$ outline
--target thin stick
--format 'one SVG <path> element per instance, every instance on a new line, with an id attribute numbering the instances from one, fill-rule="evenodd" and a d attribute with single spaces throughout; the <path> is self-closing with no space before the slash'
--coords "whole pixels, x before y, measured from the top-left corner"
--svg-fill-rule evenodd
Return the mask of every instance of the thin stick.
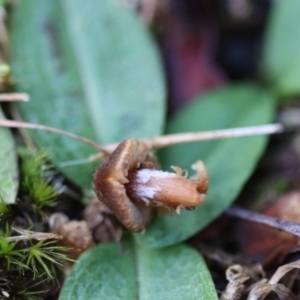
<path id="1" fill-rule="evenodd" d="M 93 147 L 99 151 L 101 151 L 105 153 L 107 153 L 106 149 L 100 146 L 100 145 L 93 141 L 84 137 L 65 131 L 55 128 L 43 125 L 29 123 L 18 121 L 8 120 L 4 119 L 0 119 L 0 127 L 19 128 L 35 129 L 44 130 L 56 133 L 67 136 L 74 139 L 79 140 Z"/>
<path id="2" fill-rule="evenodd" d="M 146 0 L 145 2 L 144 0 L 141 6 L 140 14 L 142 18 L 142 19 L 146 25 L 150 25 L 152 23 L 155 16 L 156 10 L 157 12 L 157 7 L 158 5 L 157 0 Z"/>
<path id="3" fill-rule="evenodd" d="M 166 135 L 157 137 L 150 139 L 140 139 L 149 146 L 149 149 L 156 149 L 177 144 L 203 141 L 230 138 L 246 136 L 263 135 L 283 132 L 283 128 L 281 124 L 270 124 L 268 125 L 263 125 L 259 126 L 225 129 L 210 131 L 187 133 Z M 0 127 L 24 128 L 46 130 L 67 136 L 81 141 L 93 147 L 102 152 L 97 154 L 92 155 L 88 158 L 88 162 L 100 159 L 112 153 L 119 144 L 110 144 L 103 147 L 93 141 L 81 136 L 72 133 L 48 126 L 4 119 L 0 119 Z"/>
<path id="4" fill-rule="evenodd" d="M 29 101 L 29 95 L 25 93 L 0 93 L 0 102 L 17 102 L 21 101 L 25 102 Z"/>
<path id="5" fill-rule="evenodd" d="M 237 128 L 225 129 L 210 131 L 197 132 L 177 134 L 164 135 L 164 136 L 152 139 L 143 140 L 153 148 L 160 148 L 177 144 L 192 142 L 205 141 L 210 140 L 231 138 L 247 136 L 261 135 L 279 133 L 283 131 L 283 128 L 281 124 L 270 124 L 258 126 Z"/>
<path id="6" fill-rule="evenodd" d="M 14 226 L 13 230 L 16 231 L 22 235 L 18 236 L 14 236 L 6 238 L 7 242 L 12 242 L 16 241 L 29 240 L 35 239 L 36 240 L 58 239 L 62 239 L 62 237 L 63 236 L 52 233 L 38 232 L 26 230 L 19 228 L 15 228 Z"/>
<path id="7" fill-rule="evenodd" d="M 92 161 L 88 158 L 82 158 L 84 159 L 79 159 L 75 160 L 65 161 L 58 164 L 58 167 L 62 168 L 76 165 L 91 163 Z M 104 158 L 104 155 L 103 156 Z"/>
<path id="8" fill-rule="evenodd" d="M 226 210 L 226 214 L 236 217 L 255 222 L 269 226 L 280 230 L 288 232 L 299 237 L 300 237 L 300 224 L 280 219 L 253 212 L 240 208 L 233 206 Z"/>
<path id="9" fill-rule="evenodd" d="M 5 24 L 6 14 L 7 16 L 5 9 L 1 5 L 0 10 L 0 37 L 1 53 L 1 57 L 4 61 L 8 59 L 9 58 L 10 50 L 10 46 L 9 39 L 6 26 Z"/>
<path id="10" fill-rule="evenodd" d="M 25 145 L 32 153 L 36 153 L 37 149 L 37 148 L 34 142 L 28 132 L 25 128 L 18 128 L 18 130 L 23 141 Z M 18 109 L 14 103 L 10 103 L 9 107 L 10 109 L 10 113 L 15 121 L 23 121 L 19 112 Z"/>
<path id="11" fill-rule="evenodd" d="M 226 129 L 198 132 L 187 133 L 175 134 L 166 135 L 148 139 L 142 139 L 149 147 L 151 149 L 156 149 L 178 144 L 193 142 L 205 141 L 219 139 L 223 139 L 239 137 L 248 136 L 263 135 L 279 133 L 283 131 L 282 125 L 277 123 L 278 124 L 272 124 L 256 126 Z M 103 147 L 107 151 L 105 152 L 111 153 L 119 144 L 110 144 Z M 104 156 L 100 154 L 90 155 L 89 160 L 91 161 L 96 160 Z"/>

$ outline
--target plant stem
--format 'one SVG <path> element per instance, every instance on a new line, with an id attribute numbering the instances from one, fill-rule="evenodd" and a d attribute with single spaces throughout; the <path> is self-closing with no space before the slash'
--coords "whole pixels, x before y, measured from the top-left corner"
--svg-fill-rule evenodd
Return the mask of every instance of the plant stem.
<path id="1" fill-rule="evenodd" d="M 16 102 L 21 101 L 25 102 L 29 101 L 29 95 L 25 93 L 0 93 L 0 102 Z"/>
<path id="2" fill-rule="evenodd" d="M 20 228 L 15 228 L 14 226 L 13 230 L 16 231 L 22 235 L 18 236 L 6 237 L 7 242 L 12 242 L 16 241 L 29 240 L 35 239 L 36 240 L 58 239 L 62 239 L 62 236 L 53 233 L 37 232 L 22 229 Z"/>
<path id="3" fill-rule="evenodd" d="M 205 141 L 219 139 L 223 139 L 239 137 L 259 135 L 263 135 L 279 133 L 283 132 L 283 126 L 277 123 L 275 124 L 270 124 L 257 126 L 236 128 L 224 129 L 210 131 L 196 132 L 185 133 L 165 135 L 148 139 L 140 139 L 148 145 L 150 149 L 156 149 L 174 145 L 179 144 L 193 142 Z M 103 147 L 110 154 L 119 144 L 110 144 Z M 99 154 L 94 154 L 96 155 L 90 156 L 90 161 L 99 159 Z"/>
<path id="4" fill-rule="evenodd" d="M 226 214 L 236 217 L 255 222 L 269 226 L 280 230 L 288 232 L 299 237 L 300 237 L 300 224 L 280 219 L 268 216 L 258 213 L 252 212 L 248 210 L 233 206 L 226 210 Z"/>
<path id="5" fill-rule="evenodd" d="M 274 134 L 283 132 L 283 128 L 281 124 L 269 124 L 267 125 L 262 125 L 258 126 L 224 129 L 209 131 L 174 134 L 173 134 L 156 137 L 148 139 L 140 139 L 149 146 L 149 149 L 156 149 L 177 144 L 192 142 L 206 141 L 210 140 L 231 138 L 248 136 Z M 72 133 L 48 126 L 4 119 L 0 119 L 0 127 L 2 127 L 36 129 L 49 131 L 70 137 L 71 138 L 79 140 L 95 148 L 101 152 L 90 156 L 87 160 L 89 162 L 100 159 L 112 153 L 119 144 L 119 143 L 110 144 L 102 147 L 97 143 L 89 139 Z"/>
<path id="6" fill-rule="evenodd" d="M 209 140 L 222 139 L 247 136 L 260 135 L 279 133 L 283 131 L 283 128 L 281 124 L 269 124 L 265 125 L 258 126 L 237 128 L 223 129 L 210 131 L 196 132 L 178 134 L 174 134 L 166 135 L 159 137 L 150 139 L 143 140 L 153 148 L 160 148 L 177 144 L 192 142 L 206 141 Z"/>
<path id="7" fill-rule="evenodd" d="M 107 153 L 106 149 L 101 146 L 97 143 L 91 140 L 81 136 L 65 131 L 55 128 L 43 125 L 37 124 L 29 123 L 18 121 L 8 120 L 4 119 L 0 119 L 0 127 L 19 128 L 36 129 L 48 131 L 56 133 L 67 136 L 74 139 L 79 140 L 93 147 L 99 151 L 106 153 Z"/>

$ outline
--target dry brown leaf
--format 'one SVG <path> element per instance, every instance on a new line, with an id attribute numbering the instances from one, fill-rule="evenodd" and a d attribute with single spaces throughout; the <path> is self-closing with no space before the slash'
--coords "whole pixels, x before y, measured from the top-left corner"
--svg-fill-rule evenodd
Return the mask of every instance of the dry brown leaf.
<path id="1" fill-rule="evenodd" d="M 278 283 L 279 280 L 288 272 L 292 270 L 298 268 L 299 270 L 300 266 L 300 261 L 296 261 L 282 266 L 278 268 L 276 272 L 273 275 L 269 281 L 270 284 L 274 284 Z"/>
<path id="2" fill-rule="evenodd" d="M 286 288 L 283 284 L 271 284 L 267 282 L 264 281 L 257 284 L 251 291 L 248 296 L 247 300 L 262 300 L 266 298 L 271 291 L 275 292 L 280 300 L 297 300 L 297 297 L 292 293 L 290 289 Z"/>

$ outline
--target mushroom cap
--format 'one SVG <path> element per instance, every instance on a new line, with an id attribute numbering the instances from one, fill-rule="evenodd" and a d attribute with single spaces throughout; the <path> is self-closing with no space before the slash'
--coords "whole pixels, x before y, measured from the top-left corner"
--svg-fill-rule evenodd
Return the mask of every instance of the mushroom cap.
<path id="1" fill-rule="evenodd" d="M 94 191 L 99 199 L 104 202 L 121 223 L 127 228 L 134 232 L 139 232 L 144 231 L 147 224 L 151 221 L 152 215 L 152 208 L 145 205 L 145 203 L 139 202 L 134 202 L 130 200 L 126 193 L 125 185 L 128 181 L 127 177 L 129 171 L 138 168 L 141 162 L 145 162 L 149 155 L 149 147 L 144 143 L 132 138 L 123 141 L 102 165 L 98 167 L 94 175 L 93 182 Z"/>

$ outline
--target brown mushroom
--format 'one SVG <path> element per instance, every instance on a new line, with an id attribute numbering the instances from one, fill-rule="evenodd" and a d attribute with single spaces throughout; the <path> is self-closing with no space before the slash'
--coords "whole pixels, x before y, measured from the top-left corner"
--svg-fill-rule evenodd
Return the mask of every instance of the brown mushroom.
<path id="1" fill-rule="evenodd" d="M 164 211 L 180 211 L 180 208 L 192 209 L 196 206 L 200 205 L 205 199 L 208 185 L 208 179 L 207 172 L 202 162 L 197 162 L 193 167 L 199 175 L 194 179 L 187 179 L 187 176 L 182 176 L 182 170 L 178 167 L 172 167 L 175 171 L 175 173 L 164 172 L 153 168 L 155 160 L 151 157 L 149 147 L 144 143 L 135 139 L 131 138 L 122 142 L 103 164 L 95 171 L 93 184 L 96 194 L 99 199 L 104 202 L 123 225 L 134 232 L 142 232 L 151 220 L 154 208 L 163 208 Z"/>
<path id="2" fill-rule="evenodd" d="M 62 239 L 57 243 L 68 248 L 70 248 L 67 253 L 69 257 L 73 259 L 77 259 L 81 254 L 93 246 L 94 243 L 92 235 L 87 225 L 87 221 L 76 221 L 74 220 L 70 221 L 68 217 L 62 213 L 55 213 L 50 216 L 49 221 L 49 225 L 52 232 L 61 235 Z"/>

